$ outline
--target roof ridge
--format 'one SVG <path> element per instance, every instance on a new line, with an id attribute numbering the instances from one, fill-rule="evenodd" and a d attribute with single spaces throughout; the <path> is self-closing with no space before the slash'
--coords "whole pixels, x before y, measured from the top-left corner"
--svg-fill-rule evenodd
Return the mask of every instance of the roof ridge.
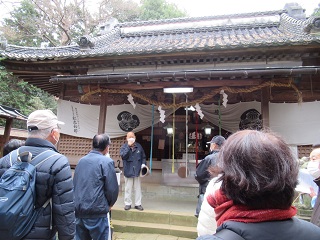
<path id="1" fill-rule="evenodd" d="M 254 17 L 269 16 L 280 15 L 287 12 L 286 10 L 276 10 L 272 11 L 259 12 L 245 13 L 233 14 L 217 15 L 213 16 L 193 17 L 178 18 L 166 19 L 156 20 L 144 21 L 126 22 L 115 25 L 115 27 L 131 27 L 142 26 L 155 25 L 162 24 L 179 23 L 188 22 L 201 21 L 216 20 L 234 18 Z"/>

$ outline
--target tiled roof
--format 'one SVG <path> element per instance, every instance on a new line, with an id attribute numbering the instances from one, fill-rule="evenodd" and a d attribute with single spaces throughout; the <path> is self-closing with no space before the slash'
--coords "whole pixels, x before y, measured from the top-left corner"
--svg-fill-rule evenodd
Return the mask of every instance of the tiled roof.
<path id="1" fill-rule="evenodd" d="M 11 118 L 15 119 L 24 120 L 26 121 L 27 119 L 27 117 L 20 113 L 19 110 L 18 110 L 14 108 L 9 107 L 2 105 L 0 105 L 0 118 Z"/>
<path id="2" fill-rule="evenodd" d="M 193 52 L 240 49 L 274 47 L 282 46 L 307 45 L 320 42 L 320 36 L 310 33 L 319 30 L 316 27 L 317 18 L 312 17 L 304 21 L 294 19 L 283 11 L 272 11 L 268 12 L 263 12 L 247 14 L 239 14 L 218 16 L 197 18 L 183 18 L 154 21 L 134 22 L 118 24 L 108 33 L 98 37 L 83 39 L 90 41 L 91 44 L 86 47 L 75 45 L 61 47 L 47 48 L 32 48 L 7 45 L 0 51 L 0 55 L 7 58 L 27 61 L 32 60 L 57 59 L 94 57 L 105 56 L 120 56 L 164 53 Z"/>

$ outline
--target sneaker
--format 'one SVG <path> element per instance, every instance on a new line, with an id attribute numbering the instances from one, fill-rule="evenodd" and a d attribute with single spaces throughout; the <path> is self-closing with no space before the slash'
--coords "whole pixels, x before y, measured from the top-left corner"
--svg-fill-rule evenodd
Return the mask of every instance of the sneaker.
<path id="1" fill-rule="evenodd" d="M 142 206 L 140 204 L 139 206 L 135 206 L 135 210 L 136 209 L 140 211 L 143 211 L 144 210 Z"/>
<path id="2" fill-rule="evenodd" d="M 130 210 L 131 209 L 131 205 L 125 205 L 124 210 Z"/>

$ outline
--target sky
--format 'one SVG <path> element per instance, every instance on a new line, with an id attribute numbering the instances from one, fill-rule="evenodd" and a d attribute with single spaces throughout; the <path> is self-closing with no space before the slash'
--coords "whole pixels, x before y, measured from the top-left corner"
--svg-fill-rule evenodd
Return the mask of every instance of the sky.
<path id="1" fill-rule="evenodd" d="M 320 0 L 263 0 L 265 1 L 257 0 L 167 0 L 168 2 L 175 3 L 180 9 L 184 9 L 192 17 L 206 16 L 213 15 L 219 15 L 228 14 L 243 13 L 264 11 L 275 10 L 279 10 L 283 9 L 286 3 L 296 2 L 306 10 L 306 15 L 309 16 L 313 13 L 314 9 L 318 7 Z"/>
<path id="2" fill-rule="evenodd" d="M 320 0 L 263 0 L 265 1 L 257 0 L 166 0 L 169 2 L 176 4 L 179 8 L 185 10 L 190 17 L 196 17 L 214 15 L 232 14 L 241 13 L 258 12 L 262 11 L 279 10 L 283 9 L 286 3 L 295 2 L 297 3 L 305 9 L 306 9 L 306 15 L 309 16 L 313 13 L 314 9 L 318 7 Z M 16 4 L 20 0 L 0 0 L 0 20 L 12 7 L 12 5 Z M 91 6 L 94 8 L 95 3 L 100 1 L 98 0 L 87 0 L 92 2 Z M 141 0 L 133 0 L 138 2 Z"/>

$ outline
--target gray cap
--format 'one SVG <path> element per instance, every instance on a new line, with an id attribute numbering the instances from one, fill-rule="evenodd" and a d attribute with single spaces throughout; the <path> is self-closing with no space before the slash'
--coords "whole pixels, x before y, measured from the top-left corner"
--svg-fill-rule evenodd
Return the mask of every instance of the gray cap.
<path id="1" fill-rule="evenodd" d="M 215 136 L 214 136 L 210 142 L 206 142 L 209 143 L 214 143 L 221 147 L 225 140 L 225 138 L 223 136 L 219 135 Z"/>

